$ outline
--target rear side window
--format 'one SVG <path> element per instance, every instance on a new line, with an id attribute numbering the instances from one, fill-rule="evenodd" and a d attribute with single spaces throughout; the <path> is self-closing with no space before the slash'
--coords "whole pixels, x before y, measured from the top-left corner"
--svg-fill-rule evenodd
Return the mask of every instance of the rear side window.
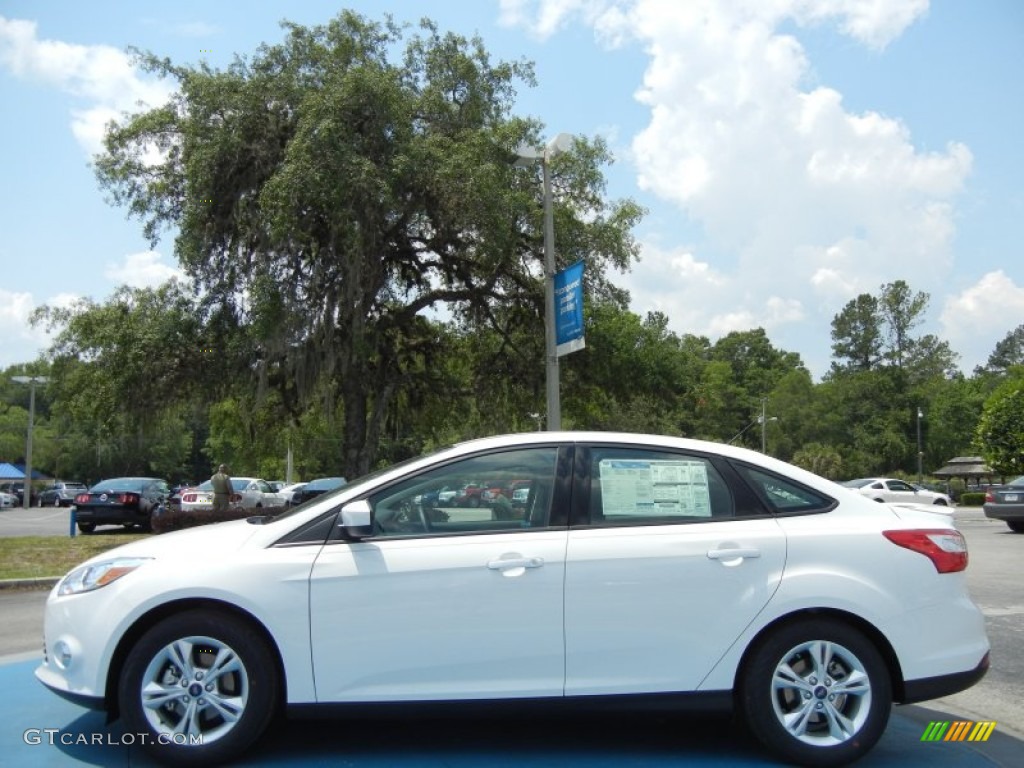
<path id="1" fill-rule="evenodd" d="M 700 456 L 638 449 L 607 447 L 595 447 L 590 451 L 589 472 L 589 520 L 591 525 L 608 526 L 653 525 L 705 522 L 715 519 L 729 519 L 735 516 L 735 506 L 730 488 L 709 460 Z"/>
<path id="2" fill-rule="evenodd" d="M 837 503 L 834 499 L 793 481 L 771 473 L 745 465 L 736 465 L 739 471 L 752 487 L 763 503 L 775 514 L 795 514 L 824 512 L 833 509 Z"/>

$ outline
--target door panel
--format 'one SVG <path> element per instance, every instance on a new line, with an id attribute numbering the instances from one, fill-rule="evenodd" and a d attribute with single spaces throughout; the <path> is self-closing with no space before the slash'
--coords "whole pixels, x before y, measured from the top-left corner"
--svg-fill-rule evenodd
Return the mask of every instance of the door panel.
<path id="1" fill-rule="evenodd" d="M 564 651 L 562 625 L 562 590 L 567 532 L 556 530 L 414 539 L 397 539 L 327 545 L 314 566 L 311 584 L 311 634 L 317 695 L 320 702 L 457 699 L 561 695 L 564 677 Z"/>
<path id="2" fill-rule="evenodd" d="M 584 519 L 570 530 L 566 564 L 566 695 L 695 691 L 717 661 L 768 602 L 780 583 L 786 557 L 786 539 L 776 521 L 749 503 L 749 489 L 729 488 L 739 480 L 731 473 L 728 483 L 710 460 L 697 456 L 601 446 L 588 450 L 577 448 L 577 490 Z"/>

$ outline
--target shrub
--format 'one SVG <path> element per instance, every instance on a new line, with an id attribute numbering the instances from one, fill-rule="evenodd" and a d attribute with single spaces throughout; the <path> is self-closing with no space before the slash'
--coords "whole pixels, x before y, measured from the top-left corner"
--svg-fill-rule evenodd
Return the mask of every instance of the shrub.
<path id="1" fill-rule="evenodd" d="M 151 518 L 152 531 L 156 534 L 230 520 L 242 519 L 257 515 L 276 514 L 284 510 L 279 507 L 269 507 L 256 510 L 235 506 L 229 508 L 226 513 L 215 513 L 211 510 L 183 510 L 177 505 L 169 505 L 157 511 Z"/>
<path id="2" fill-rule="evenodd" d="M 966 492 L 961 494 L 959 502 L 961 506 L 982 506 L 984 503 L 986 494 L 982 492 Z"/>

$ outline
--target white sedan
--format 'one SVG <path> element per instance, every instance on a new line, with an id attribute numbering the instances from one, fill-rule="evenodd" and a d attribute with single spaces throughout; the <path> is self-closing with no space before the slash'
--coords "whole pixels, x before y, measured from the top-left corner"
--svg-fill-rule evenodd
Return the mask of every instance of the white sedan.
<path id="1" fill-rule="evenodd" d="M 274 492 L 268 482 L 259 478 L 231 477 L 232 492 L 229 502 L 231 506 L 253 509 L 284 506 L 285 498 L 282 494 Z M 213 506 L 213 496 L 212 481 L 208 480 L 194 488 L 187 489 L 182 492 L 180 505 L 182 510 L 211 510 Z"/>
<path id="2" fill-rule="evenodd" d="M 928 504 L 951 506 L 952 501 L 949 495 L 928 490 L 902 480 L 891 478 L 863 478 L 843 482 L 842 484 L 878 502 L 891 503 L 905 503 Z"/>
<path id="3" fill-rule="evenodd" d="M 474 702 L 521 707 L 591 705 L 735 708 L 769 752 L 792 763 L 839 766 L 870 751 L 886 728 L 892 705 L 951 695 L 976 683 L 989 667 L 989 646 L 982 614 L 967 594 L 967 545 L 950 517 L 875 502 L 804 470 L 736 446 L 649 435 L 591 432 L 534 432 L 469 441 L 374 473 L 273 518 L 255 517 L 143 539 L 96 556 L 61 579 L 47 599 L 40 681 L 64 697 L 112 712 L 158 759 L 184 764 L 234 759 L 259 739 L 277 712 L 430 712 Z M 521 481 L 528 490 L 518 515 L 440 514 L 414 499 L 466 477 L 486 477 L 504 486 Z"/>

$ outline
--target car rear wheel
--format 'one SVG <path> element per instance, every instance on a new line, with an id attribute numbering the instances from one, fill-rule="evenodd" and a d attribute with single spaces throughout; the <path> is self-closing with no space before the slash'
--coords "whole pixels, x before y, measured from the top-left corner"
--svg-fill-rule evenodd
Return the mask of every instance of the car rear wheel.
<path id="1" fill-rule="evenodd" d="M 883 734 L 891 709 L 891 680 L 881 654 L 863 634 L 843 623 L 827 619 L 813 619 L 782 627 L 770 635 L 755 648 L 745 665 L 740 684 L 740 706 L 750 730 L 767 747 L 783 759 L 810 766 L 835 766 L 854 761 L 868 752 Z"/>
<path id="2" fill-rule="evenodd" d="M 1024 521 L 1007 521 L 1008 527 L 1014 532 L 1020 533 L 1024 533 Z"/>
<path id="3" fill-rule="evenodd" d="M 92 533 L 95 529 L 96 526 L 95 523 L 89 522 L 78 522 L 77 526 L 80 532 L 87 534 Z"/>
<path id="4" fill-rule="evenodd" d="M 275 711 L 279 687 L 277 666 L 265 642 L 246 623 L 234 617 L 209 610 L 196 610 L 168 617 L 147 631 L 128 654 L 119 684 L 119 702 L 128 732 L 149 734 L 143 745 L 163 763 L 197 765 L 221 762 L 238 756 L 264 732 Z"/>
<path id="5" fill-rule="evenodd" d="M 936 499 L 933 503 L 934 505 L 947 506 L 947 502 L 943 499 Z"/>

